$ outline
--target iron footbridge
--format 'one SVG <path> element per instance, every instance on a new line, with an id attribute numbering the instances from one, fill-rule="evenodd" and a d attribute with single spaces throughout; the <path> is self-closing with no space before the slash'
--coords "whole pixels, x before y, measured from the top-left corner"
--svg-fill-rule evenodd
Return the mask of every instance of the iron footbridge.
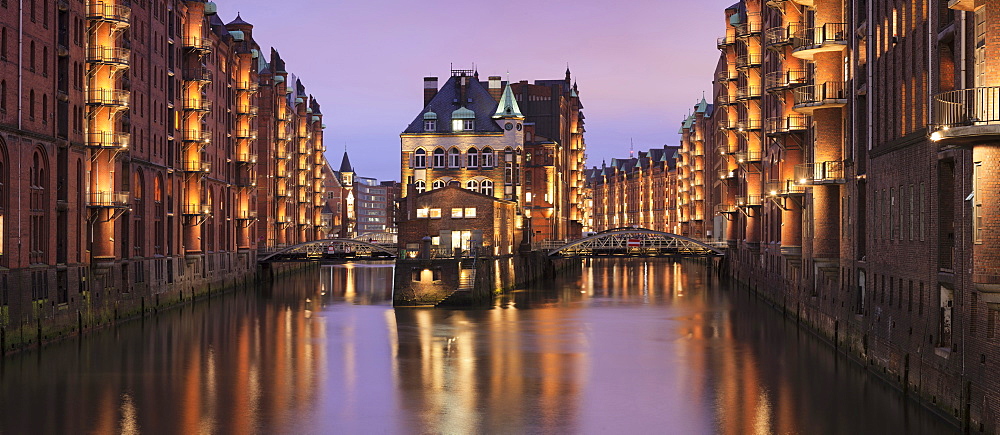
<path id="1" fill-rule="evenodd" d="M 706 242 L 675 234 L 639 228 L 621 228 L 604 231 L 591 236 L 569 242 L 548 252 L 548 256 L 575 257 L 617 257 L 622 256 L 645 257 L 708 257 L 724 255 L 723 245 L 719 243 Z"/>
<path id="2" fill-rule="evenodd" d="M 396 258 L 396 251 L 389 247 L 364 241 L 351 239 L 322 239 L 298 244 L 261 254 L 258 260 L 259 263 L 279 262 L 312 261 L 347 261 L 370 260 L 391 260 Z"/>

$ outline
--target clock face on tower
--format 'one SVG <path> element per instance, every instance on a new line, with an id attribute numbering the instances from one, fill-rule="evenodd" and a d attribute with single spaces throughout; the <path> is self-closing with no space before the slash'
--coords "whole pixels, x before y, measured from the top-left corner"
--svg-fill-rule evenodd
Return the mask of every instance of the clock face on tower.
<path id="1" fill-rule="evenodd" d="M 513 124 L 508 122 L 508 123 L 505 124 L 504 128 L 509 131 L 513 129 Z"/>

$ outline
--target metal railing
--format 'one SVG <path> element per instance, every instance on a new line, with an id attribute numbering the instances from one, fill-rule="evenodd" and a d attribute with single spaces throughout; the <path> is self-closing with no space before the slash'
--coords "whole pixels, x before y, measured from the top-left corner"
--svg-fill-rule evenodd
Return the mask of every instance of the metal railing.
<path id="1" fill-rule="evenodd" d="M 206 67 L 196 67 L 194 68 L 188 68 L 183 70 L 182 75 L 183 79 L 187 81 L 192 81 L 211 82 L 213 78 L 212 72 Z"/>
<path id="2" fill-rule="evenodd" d="M 738 37 L 746 37 L 761 33 L 762 27 L 762 16 L 758 13 L 748 13 L 746 16 L 746 22 L 734 26 L 736 35 Z"/>
<path id="3" fill-rule="evenodd" d="M 794 169 L 795 182 L 803 185 L 819 183 L 844 182 L 845 173 L 843 161 L 822 161 L 824 162 L 807 163 L 797 164 Z"/>
<path id="4" fill-rule="evenodd" d="M 185 172 L 201 172 L 206 173 L 210 172 L 211 168 L 210 162 L 202 161 L 181 161 L 181 170 Z"/>
<path id="5" fill-rule="evenodd" d="M 749 194 L 745 195 L 741 195 L 736 198 L 737 206 L 742 207 L 746 207 L 759 206 L 763 204 L 764 195 L 759 194 Z"/>
<path id="6" fill-rule="evenodd" d="M 131 50 L 124 48 L 109 46 L 92 46 L 87 48 L 87 61 L 93 63 L 121 65 L 127 65 L 130 60 Z"/>
<path id="7" fill-rule="evenodd" d="M 736 171 L 734 170 L 724 169 L 720 169 L 717 171 L 719 178 L 723 180 L 727 179 L 731 179 L 736 177 Z"/>
<path id="8" fill-rule="evenodd" d="M 760 66 L 762 61 L 762 55 L 758 53 L 756 54 L 749 54 L 738 56 L 736 60 L 736 68 L 739 69 L 751 68 Z"/>
<path id="9" fill-rule="evenodd" d="M 202 130 L 181 130 L 180 134 L 182 141 L 189 142 L 197 142 L 208 143 L 211 138 L 211 132 Z"/>
<path id="10" fill-rule="evenodd" d="M 757 85 L 749 85 L 747 86 L 742 86 L 737 88 L 736 95 L 736 100 L 744 100 L 756 98 L 761 98 L 761 86 Z"/>
<path id="11" fill-rule="evenodd" d="M 944 129 L 961 126 L 978 125 L 1000 124 L 1000 87 L 995 86 L 991 87 L 980 87 L 956 90 L 940 93 L 934 97 L 932 118 L 934 129 Z"/>
<path id="12" fill-rule="evenodd" d="M 789 70 L 785 71 L 776 71 L 770 72 L 765 75 L 765 88 L 770 92 L 791 88 L 808 84 L 809 78 L 807 70 Z"/>
<path id="13" fill-rule="evenodd" d="M 257 116 L 259 112 L 259 108 L 257 106 L 247 104 L 247 105 L 239 105 L 236 111 L 237 115 L 246 116 Z"/>
<path id="14" fill-rule="evenodd" d="M 767 119 L 767 125 L 766 132 L 769 134 L 780 134 L 804 131 L 808 129 L 809 125 L 807 116 L 803 115 L 790 115 L 782 117 L 772 117 Z"/>
<path id="15" fill-rule="evenodd" d="M 736 74 L 731 74 L 731 72 L 735 67 L 735 63 L 728 63 L 725 68 L 718 72 L 718 79 L 721 81 L 736 80 Z"/>
<path id="16" fill-rule="evenodd" d="M 746 119 L 737 121 L 735 127 L 738 132 L 746 132 L 760 130 L 762 126 L 762 123 L 760 119 Z"/>
<path id="17" fill-rule="evenodd" d="M 88 132 L 87 135 L 86 146 L 94 148 L 111 149 L 124 149 L 128 147 L 130 137 L 128 133 L 106 132 Z"/>
<path id="18" fill-rule="evenodd" d="M 113 22 L 120 24 L 127 25 L 130 19 L 131 13 L 131 9 L 126 6 L 111 4 L 107 4 L 103 2 L 96 2 L 88 5 L 87 12 L 87 18 L 93 20 Z"/>
<path id="19" fill-rule="evenodd" d="M 770 47 L 777 47 L 786 45 L 791 43 L 791 32 L 789 27 L 773 27 L 766 30 L 764 34 L 765 46 Z"/>
<path id="20" fill-rule="evenodd" d="M 253 81 L 244 81 L 237 84 L 236 88 L 238 92 L 255 92 L 258 90 L 259 84 Z"/>
<path id="21" fill-rule="evenodd" d="M 714 208 L 715 208 L 715 214 L 734 213 L 738 213 L 738 208 L 736 204 L 716 204 Z"/>
<path id="22" fill-rule="evenodd" d="M 819 105 L 836 100 L 846 100 L 845 86 L 844 82 L 826 82 L 821 84 L 801 86 L 794 89 L 794 105 Z"/>
<path id="23" fill-rule="evenodd" d="M 257 139 L 257 131 L 254 129 L 237 129 L 235 136 L 238 139 Z"/>
<path id="24" fill-rule="evenodd" d="M 182 100 L 182 109 L 190 111 L 211 111 L 211 101 L 204 98 L 199 99 L 186 99 Z"/>
<path id="25" fill-rule="evenodd" d="M 239 210 L 236 216 L 236 219 L 243 220 L 253 220 L 257 219 L 257 210 Z"/>
<path id="26" fill-rule="evenodd" d="M 793 47 L 795 50 L 808 49 L 832 43 L 843 44 L 847 44 L 847 27 L 846 23 L 828 23 L 818 27 L 805 28 L 795 32 L 793 40 Z"/>
<path id="27" fill-rule="evenodd" d="M 93 191 L 88 194 L 87 207 L 114 208 L 128 208 L 130 201 L 130 193 L 126 191 Z"/>
<path id="28" fill-rule="evenodd" d="M 758 151 L 738 151 L 734 156 L 738 164 L 741 164 L 755 162 L 760 162 L 762 158 L 762 152 Z"/>
<path id="29" fill-rule="evenodd" d="M 765 194 L 769 196 L 782 196 L 804 194 L 804 186 L 795 182 L 795 180 L 770 180 L 765 183 Z"/>
<path id="30" fill-rule="evenodd" d="M 195 36 L 191 36 L 183 38 L 182 43 L 182 48 L 198 51 L 207 51 L 211 50 L 211 44 L 209 39 L 201 37 Z"/>
<path id="31" fill-rule="evenodd" d="M 257 154 L 253 153 L 242 153 L 237 156 L 236 162 L 239 163 L 250 164 L 254 164 L 258 162 Z"/>
<path id="32" fill-rule="evenodd" d="M 117 89 L 89 89 L 87 96 L 87 103 L 90 105 L 115 106 L 128 106 L 130 94 L 126 91 Z"/>
<path id="33" fill-rule="evenodd" d="M 187 215 L 195 215 L 206 216 L 211 214 L 212 208 L 210 204 L 182 204 L 181 209 L 182 214 Z"/>

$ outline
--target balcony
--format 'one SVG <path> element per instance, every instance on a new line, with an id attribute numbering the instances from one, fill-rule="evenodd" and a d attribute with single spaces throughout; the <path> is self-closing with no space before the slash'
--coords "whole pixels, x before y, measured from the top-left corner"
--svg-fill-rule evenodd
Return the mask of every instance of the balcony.
<path id="1" fill-rule="evenodd" d="M 736 179 L 736 171 L 734 170 L 725 169 L 721 169 L 717 171 L 719 179 L 722 180 Z"/>
<path id="2" fill-rule="evenodd" d="M 251 172 L 249 173 L 240 173 L 237 178 L 237 185 L 240 187 L 256 187 L 257 183 L 257 179 L 255 174 Z"/>
<path id="3" fill-rule="evenodd" d="M 182 214 L 188 216 L 207 216 L 212 214 L 212 208 L 210 204 L 182 204 L 181 207 Z"/>
<path id="4" fill-rule="evenodd" d="M 788 45 L 791 44 L 790 32 L 788 27 L 773 27 L 766 30 L 764 34 L 764 43 L 766 48 L 772 49 L 776 50 Z"/>
<path id="5" fill-rule="evenodd" d="M 128 133 L 106 132 L 88 132 L 86 140 L 86 146 L 92 148 L 114 150 L 123 150 L 128 148 L 130 135 Z"/>
<path id="6" fill-rule="evenodd" d="M 298 196 L 298 202 L 301 203 L 307 203 L 311 202 L 311 195 L 307 192 L 300 192 Z"/>
<path id="7" fill-rule="evenodd" d="M 244 164 L 256 164 L 258 160 L 257 159 L 257 154 L 249 153 L 243 153 L 238 155 L 236 159 L 237 163 Z"/>
<path id="8" fill-rule="evenodd" d="M 257 138 L 257 131 L 254 129 L 248 129 L 245 128 L 241 129 L 237 129 L 235 133 L 235 137 L 241 140 L 245 140 L 247 139 L 252 140 Z"/>
<path id="9" fill-rule="evenodd" d="M 765 75 L 765 88 L 767 92 L 778 92 L 809 84 L 808 70 L 789 70 L 787 71 L 776 71 L 770 72 Z"/>
<path id="10" fill-rule="evenodd" d="M 721 145 L 716 148 L 716 152 L 717 151 L 719 155 L 730 155 L 735 153 L 736 151 L 733 149 L 727 144 L 728 145 Z"/>
<path id="11" fill-rule="evenodd" d="M 758 207 L 762 206 L 764 197 L 759 194 L 749 194 L 745 195 L 740 195 L 736 197 L 737 207 L 741 208 L 754 207 Z"/>
<path id="12" fill-rule="evenodd" d="M 758 131 L 761 129 L 761 119 L 746 119 L 744 120 L 739 120 L 736 124 L 736 131 L 740 133 L 744 133 Z"/>
<path id="13" fill-rule="evenodd" d="M 236 217 L 237 220 L 257 220 L 257 210 L 238 210 Z"/>
<path id="14" fill-rule="evenodd" d="M 736 204 L 715 204 L 715 214 L 729 214 L 736 213 L 739 211 Z"/>
<path id="15" fill-rule="evenodd" d="M 211 166 L 210 162 L 200 161 L 182 161 L 180 170 L 184 172 L 193 173 L 207 173 L 211 171 Z"/>
<path id="16" fill-rule="evenodd" d="M 762 152 L 758 151 L 738 151 L 734 156 L 738 164 L 742 165 L 741 166 L 753 163 L 760 163 L 762 159 Z"/>
<path id="17" fill-rule="evenodd" d="M 768 180 L 765 185 L 765 194 L 770 197 L 783 197 L 805 195 L 805 186 L 798 184 L 793 180 Z"/>
<path id="18" fill-rule="evenodd" d="M 259 111 L 258 107 L 253 105 L 244 105 L 238 106 L 237 111 L 236 109 L 236 114 L 240 116 L 257 116 Z"/>
<path id="19" fill-rule="evenodd" d="M 87 104 L 91 106 L 122 107 L 128 106 L 130 93 L 127 91 L 116 89 L 89 89 L 87 97 Z"/>
<path id="20" fill-rule="evenodd" d="M 196 53 L 203 54 L 207 53 L 211 51 L 211 41 L 207 38 L 192 36 L 184 37 L 182 41 L 182 48 Z"/>
<path id="21" fill-rule="evenodd" d="M 213 78 L 212 73 L 207 67 L 199 67 L 197 68 L 190 68 L 183 70 L 182 74 L 183 80 L 187 81 L 200 82 L 211 82 Z"/>
<path id="22" fill-rule="evenodd" d="M 937 94 L 934 98 L 932 109 L 932 128 L 931 140 L 943 145 L 967 145 L 974 141 L 995 141 L 1000 135 L 1000 87 L 979 87 L 975 88 L 956 90 Z"/>
<path id="23" fill-rule="evenodd" d="M 196 142 L 200 143 L 205 144 L 209 143 L 211 139 L 211 132 L 207 131 L 197 130 L 181 130 L 180 133 L 183 142 Z"/>
<path id="24" fill-rule="evenodd" d="M 814 0 L 790 0 L 791 2 L 801 6 L 812 8 L 815 4 Z"/>
<path id="25" fill-rule="evenodd" d="M 737 88 L 736 93 L 736 100 L 743 101 L 753 99 L 757 99 L 761 97 L 761 86 L 757 85 L 750 85 L 748 86 L 742 86 Z"/>
<path id="26" fill-rule="evenodd" d="M 804 115 L 789 115 L 782 117 L 772 117 L 767 119 L 767 124 L 766 133 L 771 135 L 798 133 L 806 131 L 809 126 L 808 117 Z"/>
<path id="27" fill-rule="evenodd" d="M 728 47 L 733 45 L 735 41 L 734 39 L 730 38 L 723 36 L 725 37 L 721 37 L 717 38 L 717 48 L 720 50 L 724 50 Z"/>
<path id="28" fill-rule="evenodd" d="M 94 208 L 108 208 L 127 209 L 130 205 L 130 193 L 126 191 L 91 191 L 88 195 L 87 207 Z"/>
<path id="29" fill-rule="evenodd" d="M 282 150 L 277 150 L 275 153 L 275 158 L 279 160 L 285 160 L 289 158 L 289 154 L 286 151 Z"/>
<path id="30" fill-rule="evenodd" d="M 236 90 L 239 92 L 248 92 L 250 93 L 258 91 L 258 83 L 253 81 L 245 81 L 243 82 L 239 82 L 236 86 Z"/>
<path id="31" fill-rule="evenodd" d="M 847 102 L 844 82 L 827 82 L 822 84 L 802 86 L 794 89 L 794 105 L 793 109 L 799 113 L 810 114 L 817 109 L 841 107 L 845 106 Z"/>
<path id="32" fill-rule="evenodd" d="M 198 99 L 186 99 L 182 100 L 182 106 L 183 110 L 187 111 L 202 112 L 207 112 L 211 110 L 211 101 L 204 98 Z"/>
<path id="33" fill-rule="evenodd" d="M 758 13 L 748 13 L 746 18 L 747 22 L 735 25 L 734 27 L 737 38 L 745 38 L 758 35 L 761 33 L 762 25 L 762 16 Z"/>
<path id="34" fill-rule="evenodd" d="M 88 47 L 87 52 L 87 63 L 117 66 L 126 66 L 129 64 L 131 51 L 129 49 L 117 47 L 96 45 Z"/>
<path id="35" fill-rule="evenodd" d="M 797 164 L 794 169 L 794 175 L 797 184 L 804 185 L 833 184 L 841 184 L 846 182 L 843 161 L 826 161 L 821 162 Z"/>
<path id="36" fill-rule="evenodd" d="M 749 54 L 738 56 L 736 60 L 736 69 L 741 70 L 751 68 L 757 68 L 761 66 L 762 58 L 762 54 L 756 53 L 758 54 Z"/>
<path id="37" fill-rule="evenodd" d="M 723 70 L 719 71 L 718 76 L 719 81 L 723 81 L 736 80 L 738 75 L 735 72 L 735 63 L 729 63 Z"/>
<path id="38" fill-rule="evenodd" d="M 313 173 L 313 178 L 316 180 L 321 180 L 325 179 L 325 175 L 323 174 L 322 170 L 315 170 Z"/>
<path id="39" fill-rule="evenodd" d="M 766 6 L 770 7 L 779 11 L 779 12 L 783 12 L 784 7 L 787 0 L 767 0 L 766 2 Z"/>
<path id="40" fill-rule="evenodd" d="M 813 60 L 817 53 L 828 52 L 838 52 L 846 50 L 847 46 L 847 27 L 846 23 L 827 23 L 820 27 L 808 28 L 802 29 L 795 33 L 793 41 L 793 51 L 792 55 L 797 58 L 807 60 Z"/>
<path id="41" fill-rule="evenodd" d="M 126 6 L 111 4 L 106 4 L 103 2 L 96 2 L 88 5 L 87 12 L 87 19 L 99 22 L 105 22 L 110 23 L 118 29 L 122 29 L 128 27 L 131 13 L 131 9 Z"/>
<path id="42" fill-rule="evenodd" d="M 735 96 L 731 96 L 727 93 L 720 93 L 717 98 L 718 104 L 721 105 L 727 105 L 736 104 L 736 100 Z"/>
<path id="43" fill-rule="evenodd" d="M 723 119 L 718 122 L 719 128 L 721 130 L 733 130 L 738 128 L 738 122 L 734 119 Z"/>

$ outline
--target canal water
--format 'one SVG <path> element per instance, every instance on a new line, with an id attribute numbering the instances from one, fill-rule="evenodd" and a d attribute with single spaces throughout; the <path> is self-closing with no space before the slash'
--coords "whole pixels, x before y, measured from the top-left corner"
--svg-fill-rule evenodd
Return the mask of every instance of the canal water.
<path id="1" fill-rule="evenodd" d="M 459 310 L 391 307 L 392 265 L 368 264 L 324 266 L 255 289 L 224 295 L 4 359 L 0 365 L 0 433 L 267 433 L 440 433 L 557 434 L 561 433 L 796 434 L 936 434 L 957 432 L 955 428 L 907 399 L 745 291 L 727 287 L 701 265 L 660 260 L 612 259 L 593 261 L 576 274 L 504 294 L 493 309 Z"/>

